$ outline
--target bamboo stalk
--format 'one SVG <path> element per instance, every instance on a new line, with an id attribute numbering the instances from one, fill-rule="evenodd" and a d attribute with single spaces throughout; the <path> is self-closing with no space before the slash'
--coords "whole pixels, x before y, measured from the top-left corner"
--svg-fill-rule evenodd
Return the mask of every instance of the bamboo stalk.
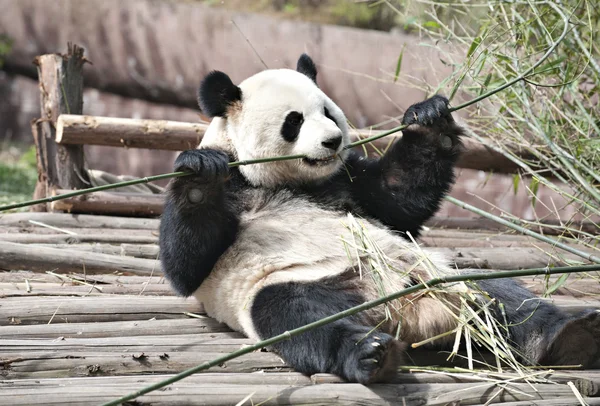
<path id="1" fill-rule="evenodd" d="M 450 196 L 446 196 L 445 199 L 458 206 L 465 209 L 490 219 L 522 233 L 560 248 L 566 251 L 593 262 L 600 264 L 600 257 L 582 251 L 565 244 L 559 241 L 535 232 L 518 225 L 475 207 Z"/>
<path id="2" fill-rule="evenodd" d="M 447 283 L 493 279 L 511 278 L 517 276 L 547 275 L 563 273 L 588 272 L 600 269 L 600 265 L 590 265 L 590 266 L 547 268 L 499 272 L 491 274 L 487 273 L 481 274 L 457 275 L 435 278 L 426 283 L 421 283 L 372 301 L 367 302 L 301 327 L 291 330 L 228 354 L 184 371 L 170 378 L 148 386 L 102 405 L 103 406 L 114 406 L 133 399 L 150 392 L 162 388 L 196 373 L 249 353 L 291 338 L 295 336 L 355 314 L 359 312 L 364 311 L 418 291 L 429 289 L 438 285 Z"/>

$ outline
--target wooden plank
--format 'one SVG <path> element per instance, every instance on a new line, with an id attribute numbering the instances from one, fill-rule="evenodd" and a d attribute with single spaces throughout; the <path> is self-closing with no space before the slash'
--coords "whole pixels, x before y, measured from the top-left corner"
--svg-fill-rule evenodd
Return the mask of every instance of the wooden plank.
<path id="1" fill-rule="evenodd" d="M 0 298 L 15 297 L 56 296 L 80 296 L 125 295 L 164 296 L 173 296 L 174 292 L 168 283 L 160 284 L 154 284 L 144 283 L 137 286 L 132 284 L 124 285 L 98 285 L 93 282 L 86 284 L 79 284 L 66 280 L 62 283 L 39 283 L 32 281 L 17 283 L 0 283 Z"/>
<path id="2" fill-rule="evenodd" d="M 233 405 L 251 395 L 246 404 L 282 405 L 301 404 L 342 404 L 379 405 L 383 404 L 418 405 L 440 405 L 456 404 L 460 399 L 460 405 L 474 405 L 488 402 L 494 404 L 506 401 L 526 401 L 533 405 L 544 399 L 560 400 L 565 404 L 577 404 L 573 393 L 567 385 L 531 384 L 519 383 L 506 385 L 504 390 L 493 383 L 474 384 L 470 383 L 442 384 L 381 384 L 365 386 L 358 384 L 330 384 L 310 385 L 303 378 L 292 375 L 273 377 L 269 374 L 236 374 L 228 379 L 222 374 L 198 374 L 175 383 L 166 390 L 155 391 L 136 399 L 137 404 L 170 405 L 197 404 L 200 398 L 203 404 L 218 405 Z M 0 392 L 7 404 L 22 405 L 40 404 L 42 398 L 46 405 L 101 404 L 164 379 L 167 376 L 114 377 L 9 380 L 0 382 Z M 586 398 L 589 404 L 597 404 L 594 398 Z"/>
<path id="3" fill-rule="evenodd" d="M 81 273 L 69 273 L 67 276 L 101 286 L 106 284 L 129 285 L 137 285 L 141 286 L 146 283 L 151 284 L 165 284 L 166 282 L 162 276 L 144 276 L 132 275 L 110 274 L 105 274 L 89 275 Z M 32 283 L 40 282 L 41 283 L 54 283 L 63 280 L 52 275 L 44 273 L 40 273 L 29 271 L 11 271 L 9 272 L 0 272 L 0 282 L 7 283 L 24 283 L 27 278 Z"/>
<path id="4" fill-rule="evenodd" d="M 30 358 L 34 354 L 52 355 L 56 357 L 68 354 L 87 357 L 89 353 L 101 354 L 105 352 L 117 354 L 122 353 L 159 353 L 157 354 L 185 351 L 192 351 L 212 353 L 232 352 L 240 349 L 244 346 L 254 344 L 253 340 L 247 338 L 240 333 L 228 331 L 224 332 L 206 332 L 189 334 L 133 336 L 93 338 L 67 338 L 62 336 L 47 340 L 33 339 L 3 339 L 2 346 L 0 350 L 0 359 L 12 359 L 16 357 Z"/>
<path id="5" fill-rule="evenodd" d="M 215 333 L 232 332 L 226 325 L 206 316 L 199 315 L 193 318 L 162 319 L 152 318 L 145 320 L 140 319 L 129 321 L 106 321 L 101 323 L 91 322 L 81 322 L 23 325 L 11 325 L 0 329 L 0 337 L 3 341 L 11 339 L 41 339 L 48 338 L 53 340 L 60 337 L 69 338 L 125 337 L 129 336 L 134 337 L 159 335 L 168 337 L 173 335 Z"/>
<path id="6" fill-rule="evenodd" d="M 159 220 L 155 219 L 134 218 L 110 216 L 92 215 L 86 215 L 82 214 L 76 215 L 64 213 L 10 213 L 6 214 L 2 213 L 0 216 L 0 226 L 34 227 L 28 220 L 32 220 L 56 227 L 65 228 L 92 228 L 129 229 L 141 229 L 158 230 L 159 226 Z"/>
<path id="7" fill-rule="evenodd" d="M 129 256 L 137 258 L 156 259 L 159 257 L 159 249 L 158 245 L 150 244 L 121 244 L 117 245 L 113 244 L 95 243 L 96 244 L 86 243 L 81 244 L 37 244 L 35 245 L 61 249 L 71 249 L 80 251 L 93 252 L 114 255 Z"/>
<path id="8" fill-rule="evenodd" d="M 429 227 L 468 230 L 509 230 L 507 227 L 492 220 L 482 217 L 473 218 L 453 217 L 433 217 L 424 224 Z M 598 234 L 599 230 L 597 225 L 592 222 L 580 221 L 576 221 L 569 223 L 563 221 L 553 220 L 546 220 L 542 221 L 532 221 L 530 228 L 534 231 L 549 235 L 570 235 L 562 226 L 568 226 L 569 229 L 578 230 L 592 234 Z"/>
<path id="9" fill-rule="evenodd" d="M 3 379 L 18 379 L 93 376 L 97 375 L 112 376 L 179 372 L 213 360 L 223 355 L 223 353 L 203 352 L 196 350 L 189 351 L 183 348 L 178 351 L 172 351 L 165 353 L 166 351 L 130 352 L 123 346 L 120 351 L 112 352 L 86 352 L 82 354 L 75 351 L 61 353 L 49 352 L 32 352 L 23 357 L 18 357 L 4 360 L 3 371 Z M 262 370 L 289 370 L 278 356 L 272 353 L 259 352 L 245 355 L 214 367 L 211 371 L 232 372 L 254 372 Z"/>
<path id="10" fill-rule="evenodd" d="M 58 187 L 65 189 L 82 189 L 89 185 L 87 174 L 84 168 L 84 160 L 83 147 L 75 145 L 62 145 L 55 143 L 55 130 L 58 117 L 61 113 L 76 114 L 81 114 L 83 105 L 83 66 L 86 61 L 83 48 L 69 43 L 67 55 L 51 54 L 39 56 L 34 60 L 37 66 L 41 99 L 41 119 L 33 123 L 38 159 L 38 170 L 46 171 L 39 176 L 34 198 L 47 197 L 53 188 Z M 41 210 L 41 205 L 36 208 Z"/>
<path id="11" fill-rule="evenodd" d="M 0 234 L 0 242 L 7 242 L 27 244 L 74 244 L 88 242 L 101 242 L 119 244 L 119 243 L 140 244 L 158 244 L 158 237 L 138 235 L 128 235 L 128 233 L 114 234 L 97 234 L 84 234 L 80 235 L 58 234 Z"/>
<path id="12" fill-rule="evenodd" d="M 87 272 L 91 273 L 98 272 L 125 272 L 137 274 L 150 275 L 160 272 L 160 261 L 143 259 L 71 250 L 66 250 L 0 241 L 0 268 L 8 270 L 19 270 L 50 271 L 54 270 L 62 272 Z"/>
<path id="13" fill-rule="evenodd" d="M 164 196 L 157 194 L 131 193 L 94 192 L 96 193 L 78 196 L 65 199 L 57 200 L 51 203 L 51 209 L 54 211 L 62 211 L 70 213 L 91 213 L 105 215 L 140 216 L 149 217 L 155 217 L 163 213 Z M 59 189 L 53 192 L 54 195 L 58 195 L 68 193 L 68 190 Z"/>
<path id="14" fill-rule="evenodd" d="M 152 297 L 146 296 L 104 295 L 97 297 L 32 297 L 25 301 L 21 298 L 3 298 L 0 310 L 0 325 L 70 323 L 139 320 L 146 320 L 154 318 L 161 319 L 186 318 L 184 312 L 203 313 L 202 306 L 194 300 L 168 296 L 158 296 Z"/>

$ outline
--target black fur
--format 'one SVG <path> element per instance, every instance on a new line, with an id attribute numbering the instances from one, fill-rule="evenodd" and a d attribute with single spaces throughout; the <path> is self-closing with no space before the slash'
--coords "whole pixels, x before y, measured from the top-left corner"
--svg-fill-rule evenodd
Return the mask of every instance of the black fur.
<path id="1" fill-rule="evenodd" d="M 228 108 L 234 103 L 242 99 L 242 93 L 240 88 L 233 84 L 229 76 L 222 72 L 218 71 L 211 71 L 204 79 L 199 87 L 198 96 L 198 100 L 199 106 L 203 113 L 212 118 L 217 116 L 222 117 L 226 117 Z"/>
<path id="2" fill-rule="evenodd" d="M 301 73 L 310 78 L 313 82 L 317 83 L 317 70 L 315 65 L 312 59 L 304 52 L 300 57 L 297 62 L 297 66 L 296 70 Z"/>
<path id="3" fill-rule="evenodd" d="M 284 139 L 289 142 L 293 142 L 297 139 L 302 125 L 304 121 L 303 114 L 299 112 L 293 111 L 286 116 L 280 132 Z"/>
<path id="4" fill-rule="evenodd" d="M 391 378 L 394 374 L 404 345 L 387 334 L 375 331 L 363 320 L 361 314 L 340 320 L 277 344 L 272 347 L 284 360 L 300 372 L 311 374 L 321 372 L 333 373 L 354 382 L 367 383 Z M 268 338 L 310 323 L 360 304 L 365 301 L 351 281 L 356 277 L 353 269 L 344 274 L 315 282 L 301 283 L 294 282 L 271 285 L 261 289 L 252 304 L 251 315 L 258 334 L 263 338 Z M 276 315 L 272 312 L 276 309 Z"/>
<path id="5" fill-rule="evenodd" d="M 223 152 L 215 150 L 189 150 L 181 153 L 175 163 L 175 171 L 191 171 L 193 175 L 177 178 L 171 182 L 160 224 L 160 254 L 163 271 L 177 292 L 185 296 L 192 294 L 209 274 L 221 254 L 234 242 L 238 231 L 240 206 L 235 190 L 239 188 L 238 183 L 241 176 L 237 170 L 231 170 L 236 174 L 227 182 L 230 172 L 228 167 L 229 157 Z"/>
<path id="6" fill-rule="evenodd" d="M 325 117 L 331 120 L 339 127 L 339 126 L 334 117 L 332 116 L 327 108 L 328 107 L 324 107 L 324 113 Z"/>

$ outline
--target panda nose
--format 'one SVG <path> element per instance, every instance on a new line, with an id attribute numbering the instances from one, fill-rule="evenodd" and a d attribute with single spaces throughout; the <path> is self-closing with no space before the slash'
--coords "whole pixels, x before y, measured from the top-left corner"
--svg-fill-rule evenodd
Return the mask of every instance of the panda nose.
<path id="1" fill-rule="evenodd" d="M 338 135 L 338 137 L 331 138 L 322 142 L 322 145 L 327 148 L 336 151 L 340 145 L 342 141 L 342 137 Z"/>

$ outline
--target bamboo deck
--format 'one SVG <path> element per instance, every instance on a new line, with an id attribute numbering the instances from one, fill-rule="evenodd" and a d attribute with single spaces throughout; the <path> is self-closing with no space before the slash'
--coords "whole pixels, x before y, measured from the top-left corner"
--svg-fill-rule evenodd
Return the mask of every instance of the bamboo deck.
<path id="1" fill-rule="evenodd" d="M 0 217 L 0 296 L 0 405 L 97 405 L 114 399 L 248 344 L 249 340 L 205 315 L 199 303 L 174 296 L 168 284 L 160 275 L 157 242 L 158 220 L 100 216 L 39 213 L 6 214 Z M 600 405 L 600 370 L 563 370 L 535 375 L 539 381 L 524 382 L 512 374 L 451 373 L 422 368 L 400 373 L 395 383 L 367 386 L 345 383 L 335 376 L 324 374 L 305 376 L 292 371 L 273 353 L 262 351 L 245 355 L 141 397 L 129 405 L 341 404 L 458 405 L 500 404 L 505 405 L 575 405 L 579 404 Z M 493 269 L 526 268 L 565 263 L 574 258 L 528 238 L 497 231 L 436 229 L 425 232 L 423 243 L 452 257 L 458 267 L 479 267 Z M 600 274 L 574 275 L 550 298 L 570 312 L 600 304 Z M 553 283 L 538 278 L 521 278 L 526 286 L 540 294 Z M 413 359 L 427 359 L 434 364 L 445 358 L 445 354 L 416 352 Z"/>

